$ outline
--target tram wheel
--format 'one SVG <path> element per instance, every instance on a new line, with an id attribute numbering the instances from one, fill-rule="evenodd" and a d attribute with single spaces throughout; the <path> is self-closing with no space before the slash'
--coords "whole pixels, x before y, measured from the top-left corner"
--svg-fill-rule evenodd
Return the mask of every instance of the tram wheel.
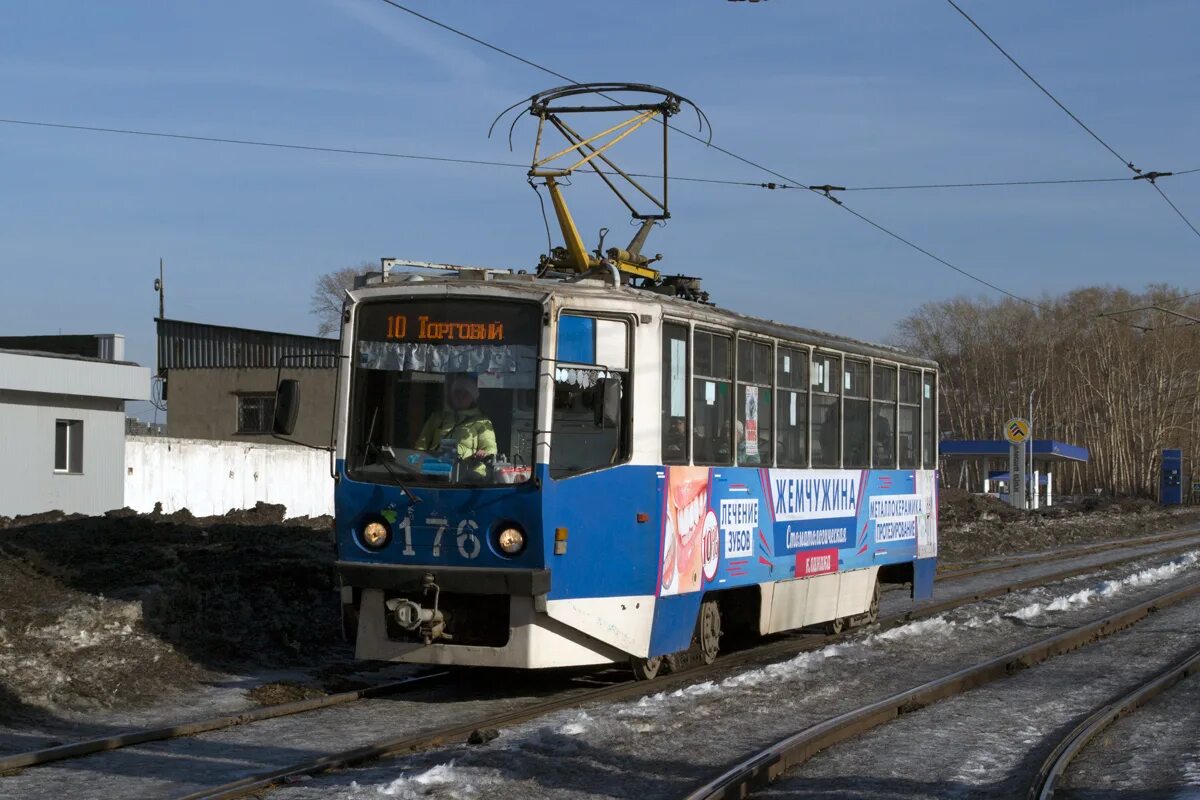
<path id="1" fill-rule="evenodd" d="M 845 631 L 847 626 L 847 619 L 844 617 L 839 617 L 827 622 L 822 625 L 822 631 L 828 635 L 838 635 Z"/>
<path id="2" fill-rule="evenodd" d="M 865 615 L 862 624 L 866 625 L 873 624 L 877 621 L 879 616 L 882 590 L 878 577 L 875 583 L 871 604 Z"/>
<path id="3" fill-rule="evenodd" d="M 640 658 L 634 657 L 630 659 L 630 664 L 636 680 L 642 681 L 651 680 L 658 676 L 663 668 L 665 661 L 664 656 L 657 656 L 648 658 Z"/>
<path id="4" fill-rule="evenodd" d="M 719 605 L 716 600 L 709 600 L 702 603 L 700 614 L 698 636 L 697 636 L 701 659 L 704 664 L 712 664 L 718 654 L 721 634 L 721 621 Z"/>

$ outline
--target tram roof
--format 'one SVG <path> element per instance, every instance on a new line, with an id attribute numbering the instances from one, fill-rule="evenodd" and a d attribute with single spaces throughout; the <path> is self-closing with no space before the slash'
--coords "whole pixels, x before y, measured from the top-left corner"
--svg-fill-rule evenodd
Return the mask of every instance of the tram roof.
<path id="1" fill-rule="evenodd" d="M 937 362 L 911 353 L 901 348 L 855 339 L 851 337 L 761 318 L 712 305 L 703 304 L 628 286 L 615 287 L 601 279 L 584 278 L 571 281 L 498 271 L 471 270 L 471 275 L 451 273 L 420 277 L 419 286 L 491 287 L 539 295 L 552 294 L 562 296 L 613 297 L 640 302 L 660 304 L 668 316 L 721 326 L 728 326 L 737 330 L 862 356 L 883 359 L 917 367 L 938 369 Z M 398 289 L 414 283 L 407 275 L 384 283 L 368 283 L 363 289 Z"/>

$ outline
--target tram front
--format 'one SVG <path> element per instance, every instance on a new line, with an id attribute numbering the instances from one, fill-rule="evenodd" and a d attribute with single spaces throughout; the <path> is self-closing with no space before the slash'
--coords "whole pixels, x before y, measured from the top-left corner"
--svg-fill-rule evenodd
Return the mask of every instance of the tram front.
<path id="1" fill-rule="evenodd" d="M 339 382 L 335 507 L 337 551 L 344 615 L 358 658 L 527 668 L 601 663 L 621 656 L 553 625 L 539 609 L 551 587 L 542 527 L 541 482 L 534 453 L 539 403 L 538 355 L 542 347 L 544 296 L 488 287 L 486 292 L 444 284 L 413 287 L 398 297 L 396 287 L 355 291 L 343 335 L 344 367 Z"/>

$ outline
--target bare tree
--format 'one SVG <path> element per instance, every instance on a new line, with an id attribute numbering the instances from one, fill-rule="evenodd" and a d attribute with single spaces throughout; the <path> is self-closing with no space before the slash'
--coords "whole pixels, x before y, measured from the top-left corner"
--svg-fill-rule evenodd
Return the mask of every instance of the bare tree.
<path id="1" fill-rule="evenodd" d="M 316 335 L 325 336 L 335 332 L 340 328 L 343 303 L 346 290 L 353 288 L 355 277 L 379 268 L 376 261 L 365 261 L 357 267 L 346 267 L 318 276 L 310 301 L 310 313 L 317 317 L 319 323 Z"/>
<path id="2" fill-rule="evenodd" d="M 1160 305 L 1193 317 L 1200 314 L 1200 301 L 1168 286 L 1152 286 L 1140 294 L 1104 287 L 1079 289 L 1056 298 L 1043 298 L 1038 309 L 1012 300 L 997 301 L 958 299 L 926 304 L 897 326 L 900 341 L 942 364 L 940 394 L 943 429 L 961 438 L 997 439 L 1005 418 L 1022 415 L 1031 389 L 1036 391 L 1036 437 L 1063 439 L 1090 448 L 1090 463 L 1070 472 L 1061 488 L 1072 493 L 1101 488 L 1119 494 L 1153 496 L 1157 493 L 1159 461 L 1163 447 L 1181 447 L 1193 466 L 1200 461 L 1200 328 L 1154 310 L 1130 311 Z"/>

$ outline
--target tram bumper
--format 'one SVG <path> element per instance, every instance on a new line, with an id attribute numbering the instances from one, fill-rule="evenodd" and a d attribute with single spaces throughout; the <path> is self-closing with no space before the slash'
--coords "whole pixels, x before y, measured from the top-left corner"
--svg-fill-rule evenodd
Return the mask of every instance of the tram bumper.
<path id="1" fill-rule="evenodd" d="M 356 657 L 360 659 L 447 665 L 540 668 L 597 665 L 625 661 L 629 655 L 552 618 L 544 611 L 550 586 L 550 570 L 533 570 L 360 564 L 340 561 L 337 566 L 343 583 L 343 600 L 357 606 Z"/>

